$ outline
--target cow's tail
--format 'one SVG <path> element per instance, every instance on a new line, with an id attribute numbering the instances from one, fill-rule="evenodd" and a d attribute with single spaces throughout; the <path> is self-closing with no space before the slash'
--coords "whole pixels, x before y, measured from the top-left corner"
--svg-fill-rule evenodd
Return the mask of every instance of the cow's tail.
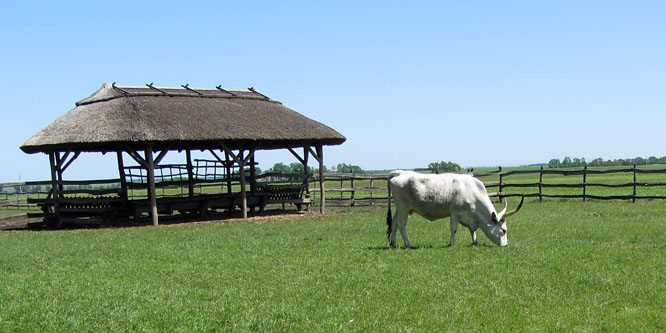
<path id="1" fill-rule="evenodd" d="M 392 223 L 391 202 L 391 193 L 390 182 L 391 178 L 389 175 L 388 182 L 388 201 L 387 224 L 387 237 L 390 244 L 391 241 L 391 230 Z"/>

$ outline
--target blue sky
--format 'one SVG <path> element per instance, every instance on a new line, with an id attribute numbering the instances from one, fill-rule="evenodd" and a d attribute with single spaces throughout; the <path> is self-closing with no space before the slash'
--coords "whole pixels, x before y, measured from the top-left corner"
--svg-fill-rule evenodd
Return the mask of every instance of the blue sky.
<path id="1" fill-rule="evenodd" d="M 243 88 L 252 87 L 306 116 L 329 125 L 347 137 L 346 144 L 325 149 L 326 166 L 344 162 L 370 169 L 415 168 L 439 160 L 454 161 L 464 166 L 515 165 L 545 162 L 554 157 L 616 158 L 666 156 L 666 2 L 662 1 L 434 1 L 318 1 L 186 2 L 65 1 L 59 2 L 7 2 L 0 12 L 0 109 L 2 113 L 0 182 L 49 178 L 48 160 L 44 154 L 26 155 L 17 148 L 41 128 L 74 107 L 75 102 L 90 95 L 106 82 L 128 85 L 174 86 Z M 65 179 L 118 177 L 113 155 L 85 154 L 66 171 Z M 260 167 L 267 169 L 277 162 L 297 162 L 288 152 L 258 152 Z"/>

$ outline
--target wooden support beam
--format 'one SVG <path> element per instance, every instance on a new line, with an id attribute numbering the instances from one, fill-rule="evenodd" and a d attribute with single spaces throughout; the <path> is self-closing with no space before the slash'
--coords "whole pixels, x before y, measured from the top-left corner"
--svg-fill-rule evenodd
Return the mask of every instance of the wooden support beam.
<path id="1" fill-rule="evenodd" d="M 157 209 L 156 196 L 155 184 L 154 173 L 154 163 L 152 147 L 149 145 L 145 151 L 145 160 L 147 163 L 147 171 L 148 191 L 149 199 L 151 207 L 151 215 L 153 227 L 159 225 Z"/>
<path id="2" fill-rule="evenodd" d="M 303 184 L 308 185 L 309 183 L 308 171 L 308 167 L 309 153 L 306 147 L 303 147 L 303 151 L 304 157 L 303 157 L 304 173 L 304 179 Z M 306 193 L 310 194 L 309 193 L 309 187 L 306 187 Z"/>
<path id="3" fill-rule="evenodd" d="M 148 164 L 146 160 L 147 159 L 142 158 L 137 152 L 129 147 L 127 147 L 127 153 L 141 166 L 147 169 L 148 168 Z"/>
<path id="4" fill-rule="evenodd" d="M 166 155 L 168 153 L 169 149 L 170 148 L 165 148 L 167 149 L 163 149 L 158 155 L 156 159 L 155 157 L 154 164 L 155 165 L 159 165 L 159 164 Z"/>
<path id="5" fill-rule="evenodd" d="M 226 154 L 234 160 L 239 166 L 239 172 L 241 191 L 241 210 L 243 218 L 247 218 L 247 195 L 245 187 L 245 176 L 244 167 L 245 165 L 243 156 L 244 152 L 242 148 L 240 148 L 238 154 L 234 154 L 232 150 L 227 146 L 223 143 L 220 143 Z"/>
<path id="6" fill-rule="evenodd" d="M 309 146 L 304 146 L 304 149 L 307 149 L 309 153 L 313 155 L 314 158 L 318 161 L 320 161 L 320 157 L 318 156 L 317 152 L 316 152 Z"/>
<path id="7" fill-rule="evenodd" d="M 64 172 L 80 154 L 82 152 L 78 151 L 76 152 L 75 152 L 74 156 L 71 157 L 67 163 L 63 164 L 65 165 L 61 167 L 62 172 Z"/>
<path id="8" fill-rule="evenodd" d="M 254 154 L 251 154 L 251 157 L 249 162 L 250 168 L 250 189 L 251 193 L 254 197 L 255 194 L 256 186 L 256 172 L 255 159 Z"/>
<path id="9" fill-rule="evenodd" d="M 243 156 L 245 151 L 242 146 L 238 150 L 238 154 L 234 154 L 232 150 L 228 146 L 222 142 L 220 142 L 221 147 L 224 149 L 225 153 L 233 159 L 239 166 L 239 172 L 241 191 L 241 202 L 242 200 L 241 209 L 243 218 L 247 218 L 247 195 L 245 173 L 244 169 L 246 164 L 250 162 L 253 157 L 256 150 L 256 147 L 249 150 L 247 156 Z"/>
<path id="10" fill-rule="evenodd" d="M 216 154 L 214 150 L 210 149 L 207 150 L 222 164 L 225 165 L 225 161 L 224 161 Z M 225 155 L 226 159 L 226 162 L 228 162 L 228 156 Z"/>
<path id="11" fill-rule="evenodd" d="M 56 156 L 57 152 L 51 151 L 49 153 L 49 159 L 51 174 L 51 183 L 54 202 L 53 208 L 55 217 L 57 219 L 56 226 L 60 228 L 60 222 L 59 197 L 59 189 L 57 177 L 57 161 Z"/>
<path id="12" fill-rule="evenodd" d="M 225 167 L 227 183 L 227 193 L 230 194 L 232 193 L 231 171 L 231 163 L 229 154 L 225 151 Z"/>
<path id="13" fill-rule="evenodd" d="M 320 213 L 323 214 L 325 213 L 325 189 L 324 168 L 323 151 L 323 147 L 320 143 L 316 147 L 316 154 L 312 155 L 318 160 L 319 164 L 319 168 L 320 190 Z"/>
<path id="14" fill-rule="evenodd" d="M 127 187 L 126 177 L 124 167 L 124 163 L 122 154 L 122 150 L 118 150 L 117 153 L 117 160 L 120 180 L 121 186 L 121 190 L 120 197 L 124 199 L 126 201 L 128 200 Z"/>
<path id="15" fill-rule="evenodd" d="M 234 154 L 233 153 L 231 149 L 222 142 L 220 144 L 225 152 L 238 164 L 239 164 L 243 163 L 244 165 L 248 164 L 250 160 L 259 146 L 258 145 L 254 147 L 249 149 L 249 152 L 247 156 L 243 157 L 242 151 L 243 153 L 244 149 L 242 146 L 239 150 L 239 154 L 238 155 Z"/>
<path id="16" fill-rule="evenodd" d="M 62 171 L 61 167 L 64 163 L 64 161 L 63 157 L 66 157 L 69 153 L 70 152 L 66 152 L 62 157 L 59 152 L 55 151 L 57 152 L 54 152 L 55 156 L 55 162 L 56 162 L 54 166 L 56 173 L 58 185 L 57 184 L 58 190 L 58 197 L 60 198 L 64 197 L 63 191 L 64 189 L 62 182 L 63 178 L 62 177 Z"/>
<path id="17" fill-rule="evenodd" d="M 61 156 L 59 152 L 56 152 L 57 169 L 60 170 L 62 170 L 67 158 L 68 158 L 71 151 L 67 150 L 69 151 L 65 151 L 63 155 Z"/>
<path id="18" fill-rule="evenodd" d="M 191 159 L 191 152 L 188 148 L 186 151 L 186 162 L 188 177 L 188 196 L 193 198 L 194 194 L 194 178 L 193 167 Z"/>
<path id="19" fill-rule="evenodd" d="M 287 148 L 292 155 L 300 162 L 305 165 L 307 163 L 305 159 L 300 157 L 291 147 Z M 304 148 L 304 155 L 307 156 L 307 151 L 305 147 Z"/>
<path id="20" fill-rule="evenodd" d="M 239 171 L 241 191 L 241 203 L 242 201 L 241 207 L 242 217 L 247 219 L 247 196 L 245 180 L 245 169 L 244 171 L 245 165 L 243 155 L 245 150 L 240 149 L 238 156 L 232 155 L 232 159 L 235 156 L 238 161 L 239 167 Z"/>

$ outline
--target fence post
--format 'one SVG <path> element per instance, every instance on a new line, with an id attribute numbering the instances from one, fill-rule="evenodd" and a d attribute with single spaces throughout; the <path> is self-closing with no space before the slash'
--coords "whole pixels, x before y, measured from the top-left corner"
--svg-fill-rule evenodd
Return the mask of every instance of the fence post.
<path id="1" fill-rule="evenodd" d="M 541 203 L 542 201 L 542 193 L 543 175 L 543 166 L 540 167 L 539 180 L 539 199 Z"/>
<path id="2" fill-rule="evenodd" d="M 497 202 L 501 203 L 503 198 L 502 197 L 503 192 L 502 191 L 502 183 L 503 181 L 502 168 L 500 165 L 498 171 L 499 176 L 499 180 L 498 195 L 499 201 Z"/>
<path id="3" fill-rule="evenodd" d="M 583 200 L 585 203 L 586 199 L 586 182 L 587 170 L 587 166 L 584 166 L 583 173 Z"/>
<path id="4" fill-rule="evenodd" d="M 373 206 L 373 199 L 374 195 L 373 194 L 374 182 L 374 178 L 370 178 L 370 206 Z"/>
<path id="5" fill-rule="evenodd" d="M 633 188 L 632 203 L 635 203 L 636 201 L 637 187 L 637 179 L 636 170 L 637 166 L 635 163 L 633 166 Z"/>
<path id="6" fill-rule="evenodd" d="M 351 193 L 351 206 L 354 207 L 355 203 L 355 170 L 352 170 L 351 183 L 351 188 L 352 192 Z"/>

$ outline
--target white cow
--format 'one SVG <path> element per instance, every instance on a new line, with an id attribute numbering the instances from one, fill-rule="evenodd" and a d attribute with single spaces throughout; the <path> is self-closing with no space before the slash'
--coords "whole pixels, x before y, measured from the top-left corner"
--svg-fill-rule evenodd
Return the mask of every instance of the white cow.
<path id="1" fill-rule="evenodd" d="M 450 245 L 455 246 L 455 236 L 459 222 L 470 230 L 474 245 L 478 245 L 476 230 L 480 227 L 488 238 L 497 245 L 504 246 L 508 245 L 507 236 L 506 218 L 514 214 L 522 207 L 524 197 L 514 211 L 506 212 L 507 206 L 498 214 L 495 209 L 482 182 L 470 175 L 454 174 L 425 174 L 409 171 L 395 170 L 390 173 L 388 182 L 389 190 L 389 207 L 387 217 L 388 228 L 387 232 L 391 246 L 396 248 L 396 232 L 399 228 L 406 247 L 411 248 L 406 232 L 406 225 L 408 217 L 414 212 L 432 221 L 442 218 L 451 217 L 450 222 L 451 234 Z M 396 212 L 391 220 L 391 192 L 396 205 Z"/>

